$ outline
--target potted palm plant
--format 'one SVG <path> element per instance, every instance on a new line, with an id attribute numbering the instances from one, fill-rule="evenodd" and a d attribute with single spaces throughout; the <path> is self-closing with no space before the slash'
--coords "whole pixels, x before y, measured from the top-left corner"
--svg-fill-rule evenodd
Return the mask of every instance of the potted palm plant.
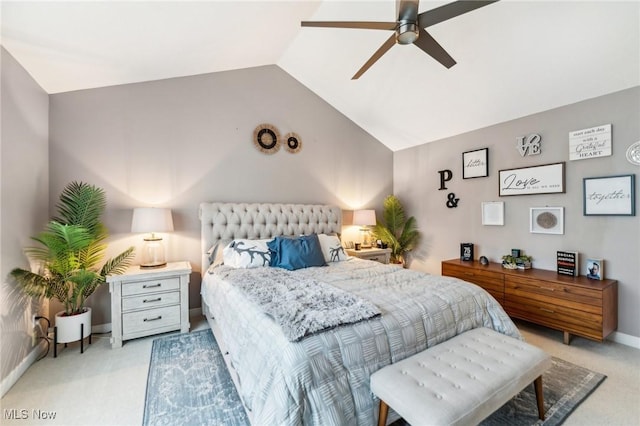
<path id="1" fill-rule="evenodd" d="M 31 238 L 40 245 L 24 249 L 26 254 L 41 265 L 41 270 L 36 272 L 16 268 L 11 271 L 11 275 L 29 296 L 56 299 L 64 306 L 64 310 L 56 314 L 57 342 L 63 343 L 81 340 L 80 323 L 84 328 L 84 337 L 90 336 L 91 326 L 91 309 L 85 306 L 86 299 L 105 281 L 107 275 L 123 273 L 133 257 L 133 246 L 111 259 L 103 261 L 108 233 L 100 218 L 106 206 L 106 197 L 103 189 L 81 182 L 72 182 L 65 187 L 57 204 L 58 216 L 52 219 L 41 233 Z"/>
<path id="2" fill-rule="evenodd" d="M 391 249 L 390 262 L 403 265 L 406 268 L 406 254 L 413 249 L 417 245 L 419 238 L 416 221 L 413 216 L 406 218 L 404 210 L 398 198 L 393 195 L 389 195 L 383 202 L 383 220 L 378 222 L 373 229 L 372 232 L 375 239 L 380 240 Z"/>

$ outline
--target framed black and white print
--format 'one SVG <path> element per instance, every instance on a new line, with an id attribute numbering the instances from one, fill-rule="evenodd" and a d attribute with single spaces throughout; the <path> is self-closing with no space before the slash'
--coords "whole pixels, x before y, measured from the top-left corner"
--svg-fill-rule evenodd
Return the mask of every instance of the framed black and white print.
<path id="1" fill-rule="evenodd" d="M 530 209 L 530 232 L 533 233 L 556 234 L 564 234 L 564 207 L 535 207 Z"/>
<path id="2" fill-rule="evenodd" d="M 462 153 L 463 171 L 463 179 L 467 179 L 479 177 L 488 177 L 488 147 L 476 150 L 470 151 Z"/>
<path id="3" fill-rule="evenodd" d="M 583 213 L 585 216 L 592 215 L 610 215 L 635 216 L 635 174 L 623 175 L 601 177 L 583 178 Z"/>

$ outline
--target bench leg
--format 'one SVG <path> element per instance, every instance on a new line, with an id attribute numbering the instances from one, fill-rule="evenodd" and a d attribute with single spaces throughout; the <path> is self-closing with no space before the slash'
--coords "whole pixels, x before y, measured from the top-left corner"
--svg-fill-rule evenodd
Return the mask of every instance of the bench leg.
<path id="1" fill-rule="evenodd" d="M 387 404 L 381 399 L 380 398 L 379 413 L 379 417 L 378 426 L 386 426 L 386 423 L 388 414 L 388 410 L 389 408 Z"/>
<path id="2" fill-rule="evenodd" d="M 539 417 L 540 421 L 545 419 L 544 405 L 543 388 L 542 380 L 542 376 L 537 377 L 534 382 L 536 398 Z"/>

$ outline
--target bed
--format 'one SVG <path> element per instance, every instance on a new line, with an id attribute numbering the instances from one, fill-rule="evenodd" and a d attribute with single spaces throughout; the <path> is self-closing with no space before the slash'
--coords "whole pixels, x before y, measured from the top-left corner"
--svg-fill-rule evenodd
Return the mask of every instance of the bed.
<path id="1" fill-rule="evenodd" d="M 487 327 L 513 337 L 522 338 L 518 330 L 497 302 L 481 288 L 455 278 L 438 276 L 355 258 L 327 262 L 327 266 L 310 267 L 289 271 L 263 266 L 240 271 L 227 265 L 211 264 L 219 250 L 231 241 L 248 240 L 267 240 L 278 236 L 335 235 L 341 232 L 341 211 L 339 207 L 323 205 L 288 204 L 202 203 L 200 209 L 202 248 L 202 308 L 220 346 L 248 415 L 253 425 L 370 425 L 376 422 L 378 401 L 369 389 L 369 376 L 387 364 L 394 363 L 470 329 Z M 364 319 L 293 337 L 256 303 L 241 285 L 272 277 L 277 281 L 284 278 L 327 287 L 373 305 L 379 311 Z M 388 420 L 395 420 L 392 412 Z"/>

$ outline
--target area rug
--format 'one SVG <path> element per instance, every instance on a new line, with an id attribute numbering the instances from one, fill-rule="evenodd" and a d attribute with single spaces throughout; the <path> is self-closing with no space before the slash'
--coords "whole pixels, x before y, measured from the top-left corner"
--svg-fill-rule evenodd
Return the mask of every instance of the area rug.
<path id="1" fill-rule="evenodd" d="M 207 329 L 190 333 L 180 334 L 159 338 L 153 341 L 144 409 L 143 425 L 232 425 L 243 426 L 250 424 L 225 364 L 223 357 L 211 331 Z M 604 380 L 606 376 L 553 357 L 553 366 L 543 377 L 546 418 L 544 422 L 538 419 L 535 395 L 532 384 L 484 421 L 481 426 L 512 425 L 537 425 L 552 426 L 561 424 L 572 411 Z M 404 421 L 399 420 L 393 426 L 403 425 Z"/>
<path id="2" fill-rule="evenodd" d="M 241 426 L 248 425 L 249 421 L 225 364 L 222 354 L 210 329 L 178 334 L 160 338 L 153 340 L 147 383 L 143 421 L 143 425 L 236 425 Z"/>

